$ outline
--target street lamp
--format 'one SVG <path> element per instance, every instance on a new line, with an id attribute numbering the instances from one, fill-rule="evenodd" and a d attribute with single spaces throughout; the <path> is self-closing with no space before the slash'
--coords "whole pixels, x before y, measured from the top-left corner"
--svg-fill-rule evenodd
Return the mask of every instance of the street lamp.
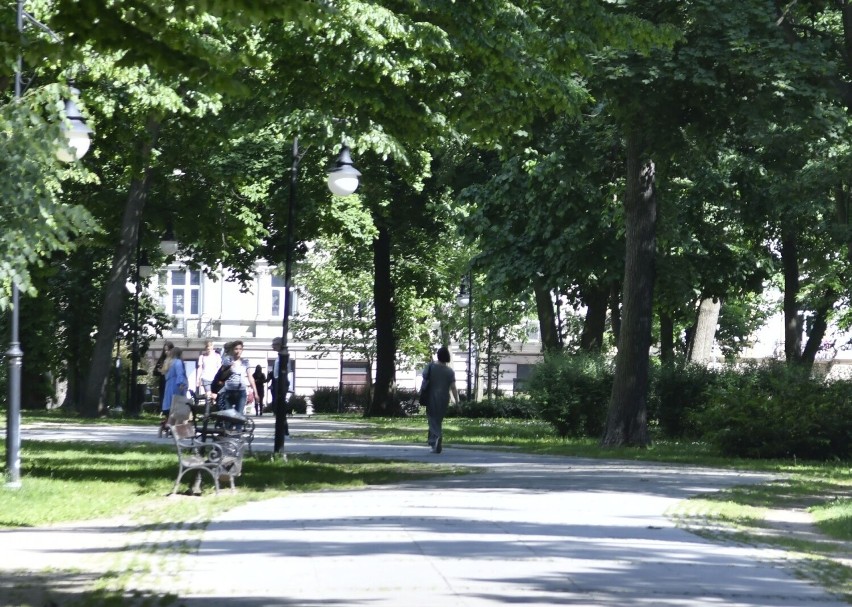
<path id="1" fill-rule="evenodd" d="M 20 488 L 20 420 L 21 398 L 21 372 L 23 353 L 20 347 L 19 334 L 19 290 L 17 282 L 12 281 L 12 309 L 10 346 L 6 353 L 9 367 L 6 448 L 6 487 L 13 488 Z M 89 145 L 88 138 L 89 130 L 73 101 L 66 101 L 65 112 L 68 119 L 72 124 L 72 129 L 63 126 L 67 147 L 73 150 L 73 157 L 61 144 L 57 150 L 57 157 L 61 160 L 75 160 L 80 158 L 87 152 Z M 17 0 L 16 22 L 19 35 L 23 37 L 25 22 L 33 25 L 52 36 L 55 41 L 60 39 L 55 33 L 24 10 L 24 0 Z M 14 95 L 15 103 L 19 102 L 22 96 L 22 83 L 23 61 L 22 54 L 18 53 L 15 68 Z M 76 95 L 80 92 L 72 88 L 72 94 Z"/>
<path id="2" fill-rule="evenodd" d="M 457 305 L 462 308 L 467 308 L 468 314 L 468 338 L 467 361 L 467 396 L 468 402 L 473 402 L 472 387 L 471 381 L 472 377 L 471 372 L 472 358 L 471 356 L 472 350 L 472 276 L 470 272 L 462 281 L 457 299 Z"/>
<path id="3" fill-rule="evenodd" d="M 170 223 L 167 228 L 166 232 L 161 240 L 159 245 L 162 252 L 167 258 L 177 253 L 179 245 L 174 235 L 172 227 Z"/>
<path id="4" fill-rule="evenodd" d="M 294 223 L 295 219 L 299 164 L 301 158 L 297 138 L 293 138 L 292 157 L 288 206 L 284 287 L 285 299 L 282 326 L 282 341 L 278 356 L 278 373 L 275 400 L 275 427 L 273 453 L 283 453 L 285 437 L 288 432 L 286 413 L 286 401 L 290 386 L 290 382 L 288 377 L 290 358 L 288 346 L 289 320 L 291 312 L 291 283 L 294 242 Z M 347 196 L 353 194 L 359 185 L 360 172 L 354 167 L 348 146 L 343 145 L 333 166 L 329 169 L 327 183 L 330 190 L 335 196 Z"/>
<path id="5" fill-rule="evenodd" d="M 138 388 L 138 382 L 140 355 L 139 334 L 139 307 L 141 292 L 141 280 L 149 278 L 154 271 L 148 260 L 147 253 L 141 249 L 141 234 L 137 238 L 136 250 L 134 308 L 133 331 L 133 341 L 131 359 L 130 394 L 128 400 L 128 405 L 131 415 L 138 416 L 141 411 L 140 395 Z"/>

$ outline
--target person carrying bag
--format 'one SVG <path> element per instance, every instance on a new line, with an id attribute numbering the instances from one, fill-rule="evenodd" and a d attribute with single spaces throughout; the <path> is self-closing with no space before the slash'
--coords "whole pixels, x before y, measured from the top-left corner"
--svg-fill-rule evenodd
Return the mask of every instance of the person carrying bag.
<path id="1" fill-rule="evenodd" d="M 438 363 L 430 363 L 423 372 L 423 382 L 421 386 L 420 402 L 425 404 L 428 423 L 428 441 L 433 453 L 438 454 L 442 452 L 442 424 L 449 405 L 450 397 L 452 395 L 454 403 L 458 404 L 458 394 L 455 382 L 455 372 L 449 365 L 451 358 L 448 348 L 442 346 L 437 352 Z"/>

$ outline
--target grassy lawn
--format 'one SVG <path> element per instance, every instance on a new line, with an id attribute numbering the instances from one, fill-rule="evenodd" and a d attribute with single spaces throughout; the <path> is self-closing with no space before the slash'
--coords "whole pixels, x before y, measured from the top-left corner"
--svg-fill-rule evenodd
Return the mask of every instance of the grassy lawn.
<path id="1" fill-rule="evenodd" d="M 15 490 L 0 490 L 0 527 L 30 527 L 69 521 L 127 515 L 146 523 L 174 520 L 177 508 L 187 508 L 187 515 L 197 516 L 208 505 L 214 513 L 248 501 L 283 495 L 289 492 L 353 488 L 394 483 L 449 474 L 462 474 L 465 470 L 456 467 L 374 459 L 342 458 L 314 455 L 290 455 L 287 462 L 272 459 L 268 454 L 244 459 L 243 475 L 237 481 L 239 492 L 222 491 L 218 496 L 212 495 L 212 484 L 205 478 L 205 498 L 178 501 L 168 498 L 177 472 L 176 458 L 173 446 L 144 444 L 121 444 L 24 441 L 22 445 L 22 488 Z M 189 486 L 185 482 L 180 491 L 186 491 Z M 6 444 L 0 440 L 4 454 Z"/>

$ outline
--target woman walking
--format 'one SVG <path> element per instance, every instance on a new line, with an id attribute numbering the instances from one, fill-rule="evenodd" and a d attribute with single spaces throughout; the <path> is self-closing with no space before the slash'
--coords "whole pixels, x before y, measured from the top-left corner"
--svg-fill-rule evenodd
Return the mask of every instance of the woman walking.
<path id="1" fill-rule="evenodd" d="M 173 397 L 177 395 L 185 396 L 188 388 L 188 380 L 185 371 L 185 367 L 181 357 L 182 355 L 182 349 L 178 347 L 173 347 L 169 352 L 163 365 L 163 374 L 165 378 L 165 384 L 163 396 L 162 409 L 163 419 L 160 426 L 159 435 L 161 438 L 164 432 L 168 432 L 167 422 Z"/>
<path id="2" fill-rule="evenodd" d="M 256 397 L 254 401 L 256 416 L 261 416 L 263 411 L 263 405 L 265 389 L 265 385 L 267 380 L 266 375 L 263 373 L 262 366 L 258 364 L 255 369 L 253 376 L 257 392 L 256 393 Z"/>
<path id="3" fill-rule="evenodd" d="M 428 441 L 433 453 L 442 453 L 442 424 L 448 408 L 451 394 L 456 405 L 458 401 L 458 394 L 455 382 L 455 371 L 448 365 L 451 359 L 449 349 L 441 346 L 437 352 L 438 363 L 431 362 L 423 372 L 422 376 L 424 382 L 428 382 L 428 398 L 426 407 L 428 424 Z"/>

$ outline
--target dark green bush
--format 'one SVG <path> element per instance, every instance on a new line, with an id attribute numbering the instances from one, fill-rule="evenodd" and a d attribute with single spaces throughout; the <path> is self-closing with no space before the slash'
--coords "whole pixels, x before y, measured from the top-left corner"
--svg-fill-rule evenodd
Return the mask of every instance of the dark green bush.
<path id="1" fill-rule="evenodd" d="M 403 407 L 404 404 L 413 403 L 418 406 L 418 412 L 426 412 L 424 411 L 419 411 L 420 408 L 418 403 L 419 391 L 415 389 L 402 388 L 398 388 L 391 394 L 391 410 L 399 414 L 404 414 Z"/>
<path id="2" fill-rule="evenodd" d="M 338 389 L 330 387 L 320 387 L 315 389 L 311 399 L 314 413 L 316 414 L 323 413 L 334 413 L 338 412 Z"/>
<path id="3" fill-rule="evenodd" d="M 516 397 L 503 397 L 471 403 L 461 400 L 459 406 L 449 408 L 447 417 L 473 418 L 507 418 L 530 419 L 535 417 L 536 411 L 532 403 L 528 398 Z"/>
<path id="4" fill-rule="evenodd" d="M 598 437 L 602 435 L 606 420 L 608 402 L 612 390 L 613 372 L 610 361 L 601 356 L 558 354 L 547 355 L 544 361 L 535 367 L 527 383 L 528 392 L 532 404 L 539 417 L 552 425 L 561 437 L 576 436 Z"/>
<path id="5" fill-rule="evenodd" d="M 350 412 L 354 410 L 362 412 L 368 408 L 369 404 L 369 391 L 360 386 L 344 386 L 343 395 L 340 404 L 338 401 L 338 387 L 320 387 L 315 390 L 312 399 L 314 413 L 327 413 Z M 339 406 L 342 406 L 342 411 L 339 411 Z"/>
<path id="6" fill-rule="evenodd" d="M 701 433 L 697 420 L 698 414 L 706 408 L 710 393 L 717 380 L 718 372 L 702 365 L 679 362 L 667 364 L 651 366 L 649 382 L 648 411 L 649 420 L 657 423 L 663 436 L 670 438 L 699 438 Z"/>
<path id="7" fill-rule="evenodd" d="M 288 406 L 291 413 L 300 414 L 305 414 L 307 411 L 307 399 L 305 396 L 292 394 L 288 400 Z"/>
<path id="8" fill-rule="evenodd" d="M 723 373 L 709 395 L 710 404 L 698 417 L 704 438 L 728 455 L 756 458 L 796 457 L 806 459 L 848 459 L 852 454 L 852 409 L 850 405 L 852 382 L 842 381 L 827 383 L 807 377 L 801 370 L 778 362 L 737 372 Z"/>

